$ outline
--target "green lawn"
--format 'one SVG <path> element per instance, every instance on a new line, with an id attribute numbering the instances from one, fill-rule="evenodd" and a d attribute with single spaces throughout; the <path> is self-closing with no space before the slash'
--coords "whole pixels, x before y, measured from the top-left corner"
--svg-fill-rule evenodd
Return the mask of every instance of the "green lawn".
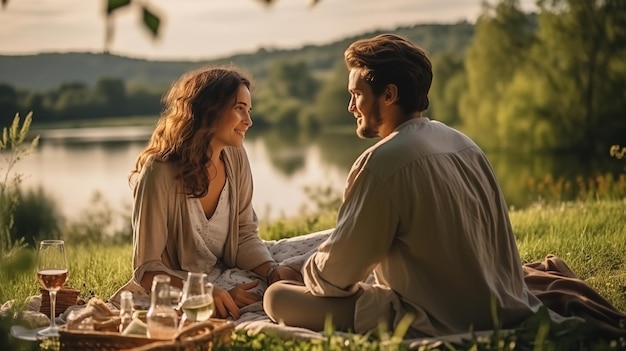
<path id="1" fill-rule="evenodd" d="M 626 311 L 626 199 L 620 200 L 592 201 L 553 204 L 538 204 L 526 209 L 511 211 L 511 218 L 518 242 L 519 251 L 524 262 L 540 260 L 549 254 L 554 254 L 564 259 L 573 271 L 621 311 Z M 84 298 L 94 294 L 105 300 L 118 288 L 131 276 L 132 245 L 128 243 L 123 245 L 109 246 L 95 244 L 83 245 L 79 243 L 67 242 L 67 253 L 71 271 L 68 285 L 80 289 Z M 572 344 L 563 340 L 573 340 L 578 343 L 576 348 L 597 350 L 612 349 L 626 349 L 625 341 L 616 341 L 612 344 L 601 341 L 579 340 L 571 334 L 561 331 L 559 335 L 543 334 L 542 324 L 538 322 L 532 329 L 518 332 L 513 341 L 505 337 L 481 342 L 471 340 L 465 345 L 439 345 L 441 350 L 493 350 L 524 349 L 522 345 L 538 350 L 564 350 L 572 348 Z M 289 342 L 263 335 L 251 336 L 239 333 L 234 334 L 234 345 L 243 350 L 286 349 L 309 350 L 374 350 L 398 347 L 398 343 L 381 344 L 381 340 L 356 336 L 335 335 L 329 331 L 329 338 L 323 344 Z M 334 214 L 327 214 L 303 219 L 294 218 L 264 224 L 261 228 L 261 236 L 268 239 L 294 236 L 333 226 Z M 0 269 L 0 301 L 15 299 L 18 305 L 31 295 L 37 294 L 39 288 L 32 270 L 21 273 L 12 273 L 5 269 Z M 8 260 L 3 260 L 2 267 L 6 268 Z"/>

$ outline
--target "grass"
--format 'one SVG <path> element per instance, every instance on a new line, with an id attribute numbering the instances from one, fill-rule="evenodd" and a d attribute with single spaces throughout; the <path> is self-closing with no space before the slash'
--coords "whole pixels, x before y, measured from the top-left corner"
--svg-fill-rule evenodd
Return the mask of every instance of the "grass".
<path id="1" fill-rule="evenodd" d="M 511 212 L 511 216 L 521 257 L 526 262 L 539 260 L 549 253 L 561 257 L 576 274 L 622 311 L 626 311 L 626 200 L 604 201 L 571 202 L 549 205 L 538 203 L 524 210 Z"/>
<path id="2" fill-rule="evenodd" d="M 618 309 L 626 312 L 626 199 L 616 200 L 592 200 L 552 204 L 538 203 L 526 209 L 512 210 L 510 214 L 521 257 L 524 262 L 540 260 L 549 254 L 554 254 L 564 259 L 571 269 Z M 460 345 L 443 344 L 427 346 L 423 350 L 565 350 L 576 349 L 593 350 L 626 349 L 626 340 L 607 341 L 592 338 L 577 326 L 571 326 L 560 331 L 547 324 L 545 319 L 539 314 L 513 335 L 482 339 L 471 339 Z M 104 246 L 96 244 L 83 245 L 79 243 L 67 242 L 67 253 L 71 271 L 68 285 L 80 289 L 84 298 L 94 295 L 106 299 L 131 277 L 132 247 L 131 243 Z M 233 343 L 227 347 L 216 346 L 216 349 L 255 350 L 388 350 L 401 349 L 406 346 L 393 339 L 391 333 L 381 333 L 378 337 L 335 333 L 330 327 L 326 332 L 326 338 L 319 342 L 301 341 L 287 341 L 265 334 L 251 335 L 238 331 L 233 333 Z M 322 215 L 280 220 L 262 225 L 260 232 L 264 239 L 275 239 L 294 236 L 331 227 L 335 218 L 333 212 Z M 19 307 L 30 296 L 39 293 L 34 270 L 12 275 L 5 269 L 0 269 L 0 301 L 13 299 Z M 0 265 L 4 266 L 8 263 L 3 261 Z"/>

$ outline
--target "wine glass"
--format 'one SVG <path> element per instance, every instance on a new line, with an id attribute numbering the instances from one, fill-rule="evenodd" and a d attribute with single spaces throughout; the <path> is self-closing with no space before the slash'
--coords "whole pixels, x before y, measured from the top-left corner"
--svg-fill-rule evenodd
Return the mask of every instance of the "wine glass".
<path id="1" fill-rule="evenodd" d="M 213 291 L 213 285 L 207 281 L 207 275 L 203 273 L 188 272 L 187 280 L 184 282 L 182 294 L 180 302 L 180 307 L 183 311 L 183 314 L 179 328 L 183 328 L 186 320 L 187 320 L 193 323 L 208 320 L 212 315 L 214 310 Z"/>
<path id="2" fill-rule="evenodd" d="M 38 335 L 43 338 L 59 336 L 58 329 L 55 320 L 55 308 L 57 291 L 63 287 L 68 277 L 68 269 L 65 252 L 64 240 L 42 240 L 40 244 L 38 252 L 38 262 L 37 275 L 40 285 L 49 292 L 50 308 L 50 326 L 38 332 Z"/>

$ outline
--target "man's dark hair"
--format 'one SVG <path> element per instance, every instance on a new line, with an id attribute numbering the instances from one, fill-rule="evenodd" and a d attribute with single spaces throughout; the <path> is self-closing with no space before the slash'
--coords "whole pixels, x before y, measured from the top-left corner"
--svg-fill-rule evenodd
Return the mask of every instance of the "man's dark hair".
<path id="1" fill-rule="evenodd" d="M 382 34 L 372 38 L 357 40 L 348 47 L 343 55 L 348 69 L 357 68 L 363 69 L 363 77 L 368 83 L 377 97 L 384 92 L 387 85 L 392 84 L 398 87 L 398 104 L 405 113 L 421 112 L 426 110 L 429 105 L 428 93 L 432 82 L 432 65 L 424 50 L 418 47 L 406 39 L 392 34 Z"/>

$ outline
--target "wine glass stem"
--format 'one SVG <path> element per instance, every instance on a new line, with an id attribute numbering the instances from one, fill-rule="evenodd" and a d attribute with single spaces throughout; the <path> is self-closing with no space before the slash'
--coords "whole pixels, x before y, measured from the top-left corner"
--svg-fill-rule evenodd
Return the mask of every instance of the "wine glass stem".
<path id="1" fill-rule="evenodd" d="M 55 314 L 56 300 L 57 291 L 55 290 L 51 290 L 50 292 L 49 290 L 50 306 L 50 321 L 51 319 L 50 326 L 52 328 L 56 328 Z"/>

